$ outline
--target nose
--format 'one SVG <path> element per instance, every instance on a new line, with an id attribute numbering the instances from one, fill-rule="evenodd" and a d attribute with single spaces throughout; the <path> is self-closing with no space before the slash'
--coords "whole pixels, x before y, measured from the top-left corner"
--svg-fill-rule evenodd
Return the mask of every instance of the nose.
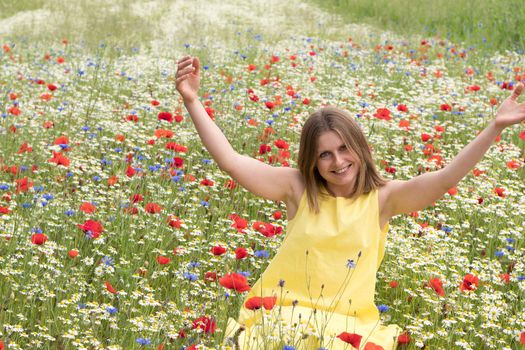
<path id="1" fill-rule="evenodd" d="M 344 162 L 343 160 L 343 156 L 340 154 L 339 154 L 336 152 L 333 159 L 334 161 L 334 165 L 337 166 L 342 166 Z"/>

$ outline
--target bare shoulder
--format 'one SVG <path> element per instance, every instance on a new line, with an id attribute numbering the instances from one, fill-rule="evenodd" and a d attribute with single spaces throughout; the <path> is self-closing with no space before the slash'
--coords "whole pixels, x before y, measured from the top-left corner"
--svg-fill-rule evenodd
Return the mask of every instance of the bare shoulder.
<path id="1" fill-rule="evenodd" d="M 389 220 L 393 216 L 392 199 L 391 201 L 392 193 L 400 186 L 406 181 L 396 180 L 390 180 L 383 186 L 379 188 L 378 199 L 379 210 L 381 219 L 381 223 L 383 224 Z"/>
<path id="2" fill-rule="evenodd" d="M 305 182 L 303 177 L 299 170 L 294 168 L 289 168 L 288 176 L 291 182 L 291 192 L 287 198 L 285 202 L 287 210 L 287 214 L 288 220 L 291 220 L 295 215 L 299 206 L 302 196 L 305 190 Z"/>

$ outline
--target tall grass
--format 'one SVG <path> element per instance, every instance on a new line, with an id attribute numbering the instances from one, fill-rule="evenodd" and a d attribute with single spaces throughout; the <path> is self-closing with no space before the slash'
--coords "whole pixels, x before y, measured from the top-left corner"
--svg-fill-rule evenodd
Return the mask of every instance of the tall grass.
<path id="1" fill-rule="evenodd" d="M 463 42 L 467 45 L 490 51 L 501 50 L 510 50 L 519 51 L 525 49 L 525 42 L 523 35 L 525 28 L 525 2 L 518 0 L 508 0 L 504 1 L 488 0 L 473 1 L 461 0 L 427 0 L 419 1 L 397 0 L 312 0 L 322 7 L 338 13 L 354 22 L 363 22 L 402 34 L 416 34 L 424 36 L 437 36 L 448 39 L 454 42 Z"/>

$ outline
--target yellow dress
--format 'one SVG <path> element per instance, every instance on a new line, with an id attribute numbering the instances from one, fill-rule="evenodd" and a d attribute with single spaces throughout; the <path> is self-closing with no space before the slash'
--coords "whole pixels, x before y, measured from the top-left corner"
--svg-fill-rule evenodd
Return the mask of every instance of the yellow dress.
<path id="1" fill-rule="evenodd" d="M 242 304 L 238 321 L 229 318 L 224 341 L 233 344 L 233 338 L 240 349 L 260 350 L 283 349 L 283 345 L 278 346 L 280 340 L 296 349 L 353 349 L 353 347 L 336 337 L 343 332 L 353 333 L 362 336 L 360 346 L 361 350 L 368 341 L 381 346 L 386 350 L 395 349 L 400 328 L 396 325 L 384 326 L 380 324 L 378 310 L 374 302 L 376 274 L 383 257 L 388 224 L 382 230 L 379 224 L 378 191 L 374 190 L 355 199 L 329 196 L 326 192 L 319 197 L 320 213 L 316 215 L 310 212 L 305 193 L 303 193 L 296 215 L 288 224 L 287 233 L 280 248 L 260 278 L 252 287 L 245 300 L 255 296 L 264 297 L 277 296 L 277 304 L 270 310 L 249 310 Z"/>

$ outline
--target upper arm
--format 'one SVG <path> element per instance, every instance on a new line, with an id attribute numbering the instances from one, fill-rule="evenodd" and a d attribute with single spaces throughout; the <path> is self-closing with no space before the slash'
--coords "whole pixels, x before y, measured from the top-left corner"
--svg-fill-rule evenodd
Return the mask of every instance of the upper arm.
<path id="1" fill-rule="evenodd" d="M 384 202 L 382 210 L 385 216 L 389 218 L 399 214 L 408 213 L 421 210 L 432 204 L 437 200 L 443 196 L 450 187 L 443 179 L 443 175 L 440 170 L 423 174 L 406 181 L 398 180 L 389 181 L 384 187 Z"/>
<path id="2" fill-rule="evenodd" d="M 223 169 L 236 181 L 242 186 L 252 193 L 264 198 L 276 201 L 286 201 L 292 195 L 295 184 L 300 180 L 300 173 L 297 169 L 286 167 L 275 167 L 250 157 L 236 153 Z"/>

